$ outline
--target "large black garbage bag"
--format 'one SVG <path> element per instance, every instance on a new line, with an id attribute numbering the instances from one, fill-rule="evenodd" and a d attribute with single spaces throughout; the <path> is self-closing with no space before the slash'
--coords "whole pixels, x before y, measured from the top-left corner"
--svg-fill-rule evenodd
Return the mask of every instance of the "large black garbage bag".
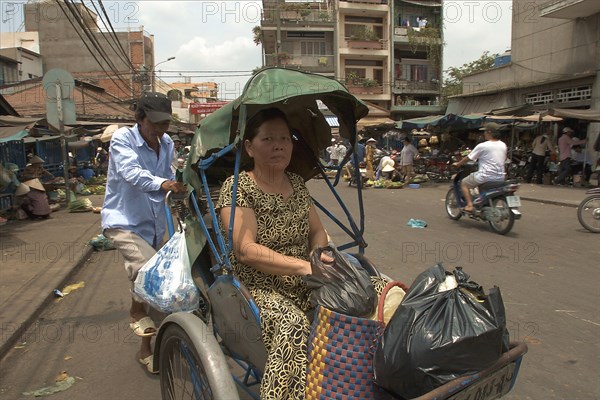
<path id="1" fill-rule="evenodd" d="M 401 304 L 386 327 L 374 355 L 374 380 L 380 386 L 404 398 L 418 397 L 458 377 L 475 373 L 489 367 L 497 361 L 503 352 L 508 351 L 508 334 L 505 323 L 505 313 L 499 289 L 494 287 L 486 297 L 480 285 L 469 281 L 469 276 L 459 268 L 453 271 L 458 287 L 447 290 L 443 286 L 448 274 L 440 263 L 420 274 L 413 283 Z"/>
<path id="2" fill-rule="evenodd" d="M 377 295 L 368 273 L 356 258 L 348 254 L 340 252 L 332 245 L 314 249 L 310 257 L 312 269 L 312 274 L 303 278 L 307 285 L 312 291 L 310 298 L 311 306 L 321 305 L 329 309 L 345 315 L 357 317 L 367 317 L 374 313 L 377 303 Z M 333 263 L 323 263 L 320 258 L 323 251 L 334 259 Z"/>

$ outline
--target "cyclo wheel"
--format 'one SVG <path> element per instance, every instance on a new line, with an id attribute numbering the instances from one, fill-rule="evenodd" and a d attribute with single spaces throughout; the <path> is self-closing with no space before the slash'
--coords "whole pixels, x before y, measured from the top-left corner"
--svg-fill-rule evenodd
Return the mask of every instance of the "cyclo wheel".
<path id="1" fill-rule="evenodd" d="M 184 330 L 177 323 L 167 327 L 161 340 L 159 367 L 162 399 L 166 400 L 203 399 L 213 399 L 224 398 L 215 393 L 220 386 L 218 371 L 206 370 L 201 360 L 209 354 L 202 358 L 198 350 Z M 218 351 L 222 353 L 220 347 L 202 349 L 207 353 Z M 238 398 L 237 393 L 233 394 L 228 398 Z"/>
<path id="2" fill-rule="evenodd" d="M 600 196 L 596 195 L 592 195 L 584 199 L 580 204 L 577 211 L 578 220 L 583 227 L 591 232 L 596 233 L 600 233 Z"/>
<path id="3" fill-rule="evenodd" d="M 446 211 L 448 215 L 451 219 L 456 220 L 460 219 L 462 215 L 462 211 L 460 207 L 456 198 L 455 191 L 452 187 L 448 192 L 446 196 L 445 205 Z"/>
<path id="4" fill-rule="evenodd" d="M 498 222 L 490 221 L 489 220 L 489 224 L 493 231 L 499 234 L 503 235 L 509 232 L 512 228 L 514 224 L 515 219 L 514 215 L 511 211 L 505 198 L 503 197 L 499 197 L 493 200 L 493 207 L 504 215 Z"/>

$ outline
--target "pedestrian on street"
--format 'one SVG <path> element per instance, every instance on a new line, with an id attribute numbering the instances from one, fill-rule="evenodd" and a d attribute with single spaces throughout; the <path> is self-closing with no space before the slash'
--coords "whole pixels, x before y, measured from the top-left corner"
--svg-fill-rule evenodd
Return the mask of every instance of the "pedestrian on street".
<path id="1" fill-rule="evenodd" d="M 329 154 L 331 162 L 331 165 L 336 166 L 338 165 L 340 161 L 344 158 L 346 151 L 346 147 L 340 143 L 336 139 L 332 139 L 332 145 L 326 149 Z"/>
<path id="2" fill-rule="evenodd" d="M 558 139 L 559 157 L 560 164 L 559 167 L 559 174 L 554 183 L 556 185 L 564 185 L 566 177 L 570 174 L 571 154 L 571 147 L 577 145 L 587 143 L 587 138 L 583 139 L 571 139 L 574 131 L 571 127 L 566 127 L 562 129 L 563 135 Z"/>
<path id="3" fill-rule="evenodd" d="M 375 179 L 375 175 L 374 166 L 373 166 L 375 154 L 377 150 L 376 146 L 377 142 L 375 138 L 369 138 L 366 142 L 365 160 L 366 164 L 366 175 L 368 179 L 373 180 Z"/>
<path id="4" fill-rule="evenodd" d="M 94 160 L 95 162 L 96 167 L 97 171 L 96 171 L 98 175 L 103 174 L 101 175 L 105 175 L 107 174 L 109 158 L 108 153 L 104 148 L 100 146 L 100 147 L 97 148 L 97 152 Z"/>
<path id="5" fill-rule="evenodd" d="M 125 127 L 118 130 L 113 134 L 111 141 L 108 173 L 104 204 L 101 214 L 104 235 L 113 241 L 124 260 L 124 264 L 131 284 L 132 300 L 130 311 L 131 322 L 130 326 L 134 333 L 142 338 L 138 360 L 147 367 L 148 372 L 154 373 L 151 339 L 157 332 L 155 322 L 149 317 L 150 307 L 133 293 L 133 284 L 141 267 L 149 260 L 162 245 L 166 230 L 166 214 L 163 201 L 167 192 L 181 193 L 186 191 L 185 185 L 176 181 L 171 167 L 174 151 L 173 141 L 165 133 L 169 126 L 172 114 L 171 101 L 163 94 L 149 91 L 140 98 L 135 113 L 136 125 L 132 128 Z"/>
<path id="6" fill-rule="evenodd" d="M 402 176 L 404 181 L 406 182 L 412 178 L 414 174 L 413 162 L 415 158 L 418 154 L 418 151 L 414 145 L 412 145 L 411 141 L 407 135 L 403 140 L 403 147 L 400 153 L 400 173 Z"/>
<path id="7" fill-rule="evenodd" d="M 535 171 L 536 175 L 536 184 L 542 184 L 543 180 L 544 169 L 546 156 L 555 153 L 549 137 L 548 133 L 544 133 L 537 136 L 532 143 L 532 157 L 526 177 L 526 182 L 530 184 Z"/>

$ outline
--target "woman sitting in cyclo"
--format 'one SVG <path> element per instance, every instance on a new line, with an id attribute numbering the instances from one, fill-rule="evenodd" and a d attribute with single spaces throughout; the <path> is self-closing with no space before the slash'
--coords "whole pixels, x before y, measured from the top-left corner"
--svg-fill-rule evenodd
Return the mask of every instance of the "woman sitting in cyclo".
<path id="1" fill-rule="evenodd" d="M 232 263 L 234 271 L 250 292 L 259 308 L 262 328 L 262 337 L 268 354 L 267 361 L 261 383 L 261 399 L 304 399 L 307 361 L 307 343 L 310 332 L 310 324 L 306 313 L 310 308 L 309 302 L 310 290 L 301 278 L 311 273 L 311 266 L 308 260 L 310 251 L 328 244 L 327 236 L 302 177 L 286 170 L 291 160 L 293 145 L 289 123 L 284 113 L 275 107 L 260 111 L 248 121 L 244 141 L 245 150 L 254 163 L 248 171 L 240 171 L 236 200 Z M 232 201 L 233 177 L 229 177 L 223 185 L 217 205 L 220 215 L 220 227 L 225 235 L 229 226 Z M 380 278 L 372 277 L 376 291 L 380 293 L 387 282 Z M 322 255 L 322 262 L 333 262 L 328 256 Z"/>

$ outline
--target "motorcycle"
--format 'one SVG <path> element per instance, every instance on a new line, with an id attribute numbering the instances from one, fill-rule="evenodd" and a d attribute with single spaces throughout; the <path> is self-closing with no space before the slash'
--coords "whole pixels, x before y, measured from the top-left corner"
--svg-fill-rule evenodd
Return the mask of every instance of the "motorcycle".
<path id="1" fill-rule="evenodd" d="M 476 220 L 487 221 L 494 232 L 503 235 L 510 232 L 516 220 L 521 218 L 521 214 L 517 208 L 521 205 L 519 196 L 514 195 L 520 184 L 514 180 L 485 182 L 472 192 L 473 199 L 473 210 L 466 213 L 463 209 L 466 204 L 466 201 L 461 190 L 461 180 L 468 175 L 469 171 L 463 166 L 454 177 L 452 182 L 451 187 L 446 196 L 445 205 L 446 211 L 449 217 L 454 220 L 458 220 L 464 215 Z"/>
<path id="2" fill-rule="evenodd" d="M 588 196 L 579 204 L 577 212 L 578 220 L 583 227 L 593 233 L 600 233 L 600 188 L 595 188 L 587 191 Z"/>

